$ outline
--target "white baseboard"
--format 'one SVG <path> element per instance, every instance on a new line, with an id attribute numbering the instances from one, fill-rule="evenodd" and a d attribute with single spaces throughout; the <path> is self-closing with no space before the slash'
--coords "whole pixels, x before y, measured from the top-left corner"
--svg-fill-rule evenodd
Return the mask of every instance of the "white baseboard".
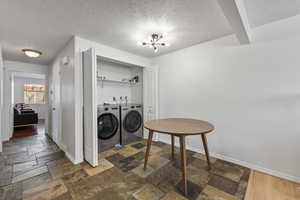
<path id="1" fill-rule="evenodd" d="M 298 183 L 300 183 L 300 177 L 298 177 L 284 173 L 274 170 L 265 168 L 258 165 L 254 164 L 244 161 L 239 160 L 225 155 L 219 154 L 212 152 L 210 152 L 210 156 L 223 160 L 240 165 L 254 170 L 258 171 L 274 176 Z M 203 149 L 198 148 L 190 146 L 187 145 L 186 147 L 187 149 L 195 152 L 204 154 L 205 153 Z M 160 138 L 159 137 L 159 141 L 169 144 L 170 144 L 170 141 Z M 179 146 L 179 145 L 176 141 L 174 145 Z"/>
<path id="2" fill-rule="evenodd" d="M 67 148 L 64 144 L 60 143 L 58 144 L 57 144 L 62 151 L 67 152 Z"/>
<path id="3" fill-rule="evenodd" d="M 82 161 L 77 160 L 72 156 L 71 155 L 69 152 L 65 151 L 65 154 L 68 159 L 74 164 L 76 165 L 81 163 Z"/>
<path id="4" fill-rule="evenodd" d="M 58 143 L 60 144 L 57 144 L 61 150 L 65 153 L 66 157 L 74 164 L 75 164 L 75 165 L 80 163 L 84 161 L 82 160 L 76 160 L 68 151 L 66 145 L 62 144 L 63 143 Z"/>

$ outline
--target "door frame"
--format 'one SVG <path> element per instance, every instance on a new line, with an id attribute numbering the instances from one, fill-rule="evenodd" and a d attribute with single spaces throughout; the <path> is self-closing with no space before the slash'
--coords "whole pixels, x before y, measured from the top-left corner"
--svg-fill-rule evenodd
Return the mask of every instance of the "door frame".
<path id="1" fill-rule="evenodd" d="M 146 106 L 144 106 L 145 104 L 145 93 L 149 92 L 148 91 L 144 83 L 145 79 L 144 80 L 145 69 L 146 71 L 148 70 L 153 71 L 154 75 L 154 80 L 153 78 L 154 84 L 154 91 L 153 96 L 154 94 L 154 99 L 155 109 L 154 118 L 157 118 L 158 116 L 158 93 L 158 86 L 157 82 L 158 78 L 158 72 L 156 67 L 144 66 L 137 65 L 133 63 L 127 62 L 126 62 L 112 58 L 105 56 L 103 56 L 96 51 L 94 50 L 95 51 L 93 60 L 97 61 L 98 58 L 106 59 L 120 63 L 122 63 L 126 65 L 130 65 L 140 67 L 143 69 L 143 111 L 144 115 L 143 118 L 145 121 Z M 156 134 L 157 135 L 153 138 L 156 140 L 158 139 L 158 135 Z M 83 139 L 82 143 L 84 147 L 84 133 L 83 135 Z M 98 71 L 98 67 L 96 62 L 96 68 Z M 82 53 L 86 51 L 87 50 L 82 50 Z M 96 124 L 97 122 L 97 117 L 95 120 Z M 84 90 L 82 93 L 84 97 Z M 83 114 L 84 112 L 85 108 L 84 110 L 83 108 Z M 83 61 L 83 57 L 82 55 L 82 59 Z M 93 163 L 92 166 L 94 166 Z M 86 155 L 85 158 L 86 160 Z"/>
<path id="2" fill-rule="evenodd" d="M 84 154 L 83 147 L 84 142 L 83 131 L 83 91 L 82 68 L 83 70 L 82 53 L 90 48 L 94 48 L 95 50 L 96 57 L 105 58 L 115 61 L 119 61 L 121 63 L 128 64 L 145 68 L 152 68 L 155 66 L 151 59 L 150 59 L 123 51 L 121 50 L 112 48 L 89 40 L 76 36 L 74 37 L 75 45 L 75 55 L 74 59 L 75 71 L 75 86 L 78 90 L 75 91 L 75 96 L 78 100 L 75 103 L 76 116 L 75 120 L 78 122 L 75 131 L 75 143 L 76 155 L 78 155 L 78 162 L 83 162 L 83 152 Z M 158 94 L 157 91 L 154 93 Z M 157 111 L 156 117 L 158 113 Z"/>
<path id="3" fill-rule="evenodd" d="M 5 73 L 3 86 L 5 91 L 11 90 L 9 94 L 10 95 L 3 95 L 3 102 L 6 103 L 3 107 L 7 107 L 8 111 L 7 113 L 5 112 L 4 111 L 2 117 L 8 119 L 6 126 L 2 127 L 4 128 L 5 137 L 4 139 L 2 134 L 2 140 L 4 141 L 8 141 L 12 138 L 13 130 L 13 117 L 14 109 L 13 111 L 14 104 L 13 100 L 14 86 L 14 74 L 19 72 L 21 73 L 25 72 L 26 73 L 37 74 L 41 74 L 45 76 L 45 98 L 46 96 L 45 104 L 47 105 L 45 121 L 45 134 L 48 134 L 49 130 L 49 112 L 48 114 L 49 107 L 48 86 L 48 77 L 46 73 L 33 72 L 29 71 L 25 71 L 11 70 L 4 68 L 4 73 Z"/>
<path id="4" fill-rule="evenodd" d="M 4 75 L 5 73 L 3 84 L 3 109 L 3 128 L 2 140 L 4 141 L 8 141 L 11 139 L 13 132 L 13 115 L 12 117 L 13 109 L 12 103 L 13 99 L 13 75 L 14 71 L 4 69 Z"/>
<path id="5" fill-rule="evenodd" d="M 62 134 L 61 127 L 62 118 L 61 101 L 61 67 L 62 67 L 60 62 L 53 64 L 50 74 L 51 74 L 51 80 L 52 81 L 48 80 L 48 87 L 49 93 L 48 91 L 49 112 L 49 122 L 51 121 L 51 124 L 49 123 L 49 130 L 50 128 L 49 134 L 50 136 L 53 140 L 62 150 L 66 150 L 66 148 L 62 143 L 62 137 L 61 132 Z M 52 119 L 56 119 L 57 133 L 53 131 L 55 129 L 54 124 L 54 120 Z M 54 86 L 58 84 L 58 87 Z M 56 115 L 53 114 L 56 113 Z"/>
<path id="6" fill-rule="evenodd" d="M 0 47 L 0 152 L 4 151 L 3 150 L 2 140 L 3 136 L 2 137 L 4 129 L 3 126 L 4 125 L 3 122 L 3 118 L 5 117 L 4 114 L 6 112 L 3 112 L 3 100 L 4 96 L 3 98 L 4 92 L 3 93 L 4 86 L 3 88 L 4 79 L 3 81 L 4 77 L 3 75 L 4 73 L 3 67 L 4 69 L 2 57 L 1 46 Z"/>
<path id="7" fill-rule="evenodd" d="M 143 115 L 143 120 L 145 121 L 147 120 L 158 119 L 159 115 L 158 110 L 158 69 L 156 66 L 152 66 L 154 67 L 143 68 Z M 149 91 L 149 82 L 148 78 L 149 78 L 148 73 L 154 73 L 152 74 L 153 76 L 151 81 L 149 81 L 153 84 L 152 87 L 153 87 L 152 91 Z M 148 130 L 144 128 L 144 136 L 143 134 L 144 139 L 148 139 Z M 153 140 L 157 142 L 159 138 L 159 134 L 154 134 Z M 153 95 L 152 104 L 148 102 L 149 96 Z M 153 116 L 149 118 L 147 114 L 152 115 L 153 113 Z"/>

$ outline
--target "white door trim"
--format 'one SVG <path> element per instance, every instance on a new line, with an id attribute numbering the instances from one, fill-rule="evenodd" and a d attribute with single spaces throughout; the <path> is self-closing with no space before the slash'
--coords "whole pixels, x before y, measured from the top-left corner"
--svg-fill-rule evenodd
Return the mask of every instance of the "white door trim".
<path id="1" fill-rule="evenodd" d="M 143 105 L 144 111 L 144 121 L 148 120 L 157 119 L 158 117 L 158 86 L 157 82 L 158 78 L 158 72 L 156 67 L 151 67 L 153 68 L 144 68 L 143 73 L 143 89 L 144 107 Z M 144 138 L 148 138 L 148 131 L 144 129 Z M 157 141 L 158 139 L 158 134 L 154 134 L 154 140 Z"/>
<path id="2" fill-rule="evenodd" d="M 2 128 L 4 129 L 2 137 L 2 141 L 7 141 L 11 139 L 13 132 L 13 112 L 14 114 L 13 105 L 14 107 L 12 100 L 13 102 L 12 96 L 13 98 L 13 85 L 14 73 L 23 72 L 25 72 L 35 74 L 41 74 L 45 75 L 45 82 L 47 81 L 47 78 L 48 74 L 46 73 L 37 72 L 33 71 L 29 71 L 23 70 L 25 71 L 17 70 L 15 69 L 11 70 L 5 67 L 4 68 L 3 72 L 5 73 L 3 86 L 5 91 L 10 90 L 9 95 L 3 95 L 3 102 L 5 105 L 3 104 L 3 109 L 7 109 L 2 115 L 3 119 L 7 119 L 8 120 Z M 49 120 L 49 114 L 50 113 L 46 112 L 45 123 L 45 133 L 47 134 L 48 129 L 47 125 Z M 45 85 L 46 89 L 45 93 L 47 94 L 48 93 L 48 87 L 47 83 L 45 83 Z M 48 95 L 47 95 L 46 96 L 47 100 L 45 101 L 48 102 Z M 49 104 L 45 104 L 48 106 L 47 111 L 49 108 Z M 5 137 L 3 137 L 4 134 Z"/>
<path id="3" fill-rule="evenodd" d="M 1 45 L 0 47 L 0 152 L 4 151 L 3 150 L 2 143 L 2 135 L 4 130 L 3 127 L 3 123 L 2 121 L 4 117 L 3 106 L 3 87 L 4 89 L 3 85 L 4 81 L 3 80 L 4 76 L 3 75 L 4 72 L 3 67 L 3 62 L 2 58 Z"/>

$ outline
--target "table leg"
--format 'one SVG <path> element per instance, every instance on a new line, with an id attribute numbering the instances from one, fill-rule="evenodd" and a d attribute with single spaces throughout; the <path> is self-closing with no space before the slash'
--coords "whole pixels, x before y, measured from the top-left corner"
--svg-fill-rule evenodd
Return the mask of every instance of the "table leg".
<path id="1" fill-rule="evenodd" d="M 183 185 L 183 190 L 185 195 L 187 195 L 187 185 L 186 168 L 186 157 L 185 136 L 181 136 L 179 137 L 180 139 L 180 144 L 181 160 L 182 169 Z"/>
<path id="2" fill-rule="evenodd" d="M 174 142 L 175 138 L 174 137 L 176 136 L 172 135 L 171 136 L 171 141 L 172 155 L 172 160 L 174 160 Z"/>
<path id="3" fill-rule="evenodd" d="M 205 152 L 208 165 L 208 166 L 209 171 L 211 169 L 210 158 L 208 148 L 206 135 L 205 134 L 201 134 L 203 144 Z"/>
<path id="4" fill-rule="evenodd" d="M 153 131 L 150 130 L 149 133 L 148 137 L 147 146 L 145 157 L 144 166 L 144 170 L 146 170 L 147 166 L 148 159 L 150 151 L 152 141 L 153 135 Z"/>

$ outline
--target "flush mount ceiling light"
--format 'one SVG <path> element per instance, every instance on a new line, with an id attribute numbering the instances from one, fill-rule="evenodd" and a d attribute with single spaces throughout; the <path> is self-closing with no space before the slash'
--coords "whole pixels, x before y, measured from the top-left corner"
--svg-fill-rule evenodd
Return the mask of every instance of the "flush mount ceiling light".
<path id="1" fill-rule="evenodd" d="M 26 56 L 33 58 L 36 58 L 41 56 L 42 54 L 42 52 L 36 50 L 30 49 L 22 49 L 22 50 Z"/>
<path id="2" fill-rule="evenodd" d="M 163 36 L 162 34 L 160 34 L 154 33 L 150 36 L 149 41 L 145 42 L 140 42 L 139 40 L 138 45 L 139 45 L 151 48 L 153 48 L 153 49 L 155 53 L 158 52 L 158 47 L 164 46 L 168 46 L 170 45 L 165 42 L 162 42 Z"/>

